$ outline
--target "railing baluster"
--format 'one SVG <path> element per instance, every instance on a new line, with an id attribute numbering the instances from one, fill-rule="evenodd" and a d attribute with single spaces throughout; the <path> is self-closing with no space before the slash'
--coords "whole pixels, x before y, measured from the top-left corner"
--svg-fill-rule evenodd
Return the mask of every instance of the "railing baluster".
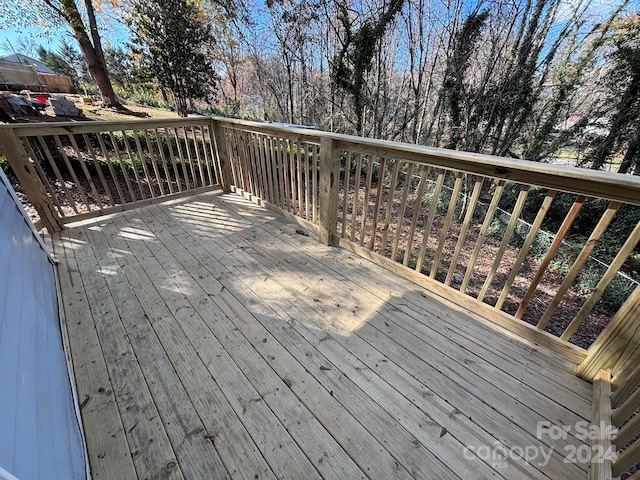
<path id="1" fill-rule="evenodd" d="M 408 266 L 409 261 L 413 245 L 413 239 L 423 198 L 427 180 L 431 167 L 427 167 L 426 165 L 422 165 L 421 168 L 420 179 L 417 192 L 411 221 L 407 241 L 407 245 L 405 249 L 405 254 L 403 260 L 403 265 Z"/>
<path id="2" fill-rule="evenodd" d="M 395 201 L 395 194 L 400 164 L 400 160 L 393 160 L 394 166 L 393 164 L 389 193 L 387 199 L 387 204 L 380 247 L 379 251 L 384 254 L 386 247 L 388 234 L 391 221 L 391 215 Z"/>
<path id="3" fill-rule="evenodd" d="M 343 238 L 345 237 L 347 221 L 347 213 L 348 201 L 350 186 L 351 154 L 350 152 L 347 152 L 345 160 L 345 166 L 343 186 L 342 212 L 341 237 Z"/>
<path id="4" fill-rule="evenodd" d="M 311 188 L 311 180 L 309 175 L 310 169 L 310 156 L 309 147 L 308 143 L 305 143 L 304 152 L 304 166 L 305 180 L 304 178 L 305 186 L 305 219 L 311 221 L 311 206 L 310 202 Z"/>
<path id="5" fill-rule="evenodd" d="M 428 243 L 430 233 L 437 208 L 439 198 L 444 181 L 445 173 L 443 170 L 439 171 L 432 199 L 430 203 L 428 218 L 424 229 L 423 240 L 419 252 L 415 269 L 417 272 L 421 272 Z"/>
<path id="6" fill-rule="evenodd" d="M 568 341 L 579 327 L 601 297 L 609 284 L 640 240 L 640 222 L 638 222 L 632 232 L 618 252 L 616 256 L 609 266 L 597 285 L 578 313 L 570 323 L 562 334 L 560 338 Z"/>
<path id="7" fill-rule="evenodd" d="M 255 133 L 252 139 L 252 143 L 254 154 L 254 167 L 260 193 L 260 198 L 266 201 L 269 201 L 267 179 L 264 169 L 264 157 L 260 142 L 261 136 L 259 133 Z"/>
<path id="8" fill-rule="evenodd" d="M 146 181 L 151 197 L 155 199 L 156 194 L 153 180 L 149 172 L 146 156 L 141 145 L 138 131 L 132 130 L 134 141 L 143 170 Z"/>
<path id="9" fill-rule="evenodd" d="M 227 148 L 229 152 L 229 161 L 231 165 L 231 171 L 233 175 L 233 184 L 238 188 L 242 188 L 242 177 L 240 174 L 240 154 L 238 150 L 238 144 L 236 132 L 235 130 L 227 130 Z"/>
<path id="10" fill-rule="evenodd" d="M 82 156 L 82 154 L 76 141 L 73 134 L 69 134 L 68 137 L 76 153 L 78 161 L 85 176 L 89 184 L 91 190 L 94 196 L 96 202 L 99 208 L 102 208 L 102 200 L 93 181 L 93 179 L 88 170 L 85 162 Z"/>
<path id="11" fill-rule="evenodd" d="M 300 139 L 296 145 L 296 153 L 295 157 L 296 161 L 297 178 L 298 200 L 297 206 L 298 216 L 302 217 L 304 214 L 303 182 L 302 169 L 302 143 Z"/>
<path id="12" fill-rule="evenodd" d="M 109 137 L 113 147 L 115 156 L 118 161 L 128 189 L 130 196 L 132 202 L 137 200 L 129 175 L 126 163 L 124 161 L 121 155 L 119 147 L 116 139 L 112 132 L 109 132 Z"/>
<path id="13" fill-rule="evenodd" d="M 254 132 L 250 137 L 251 139 L 250 144 L 251 150 L 252 164 L 252 168 L 254 172 L 256 187 L 258 194 L 259 198 L 265 199 L 264 187 L 263 180 L 263 176 L 261 172 L 261 168 L 259 151 L 257 145 L 257 140 L 258 134 Z"/>
<path id="14" fill-rule="evenodd" d="M 275 205 L 274 197 L 275 199 L 275 193 L 273 189 L 272 174 L 270 164 L 268 146 L 268 137 L 259 133 L 258 140 L 260 155 L 261 170 L 264 177 L 265 187 L 265 200 Z"/>
<path id="15" fill-rule="evenodd" d="M 116 204 L 115 200 L 103 174 L 101 166 L 89 139 L 87 134 L 82 134 L 82 137 L 92 159 L 100 180 L 102 184 L 104 190 L 109 198 L 110 202 L 112 206 Z"/>
<path id="16" fill-rule="evenodd" d="M 526 185 L 521 188 L 515 207 L 512 212 L 505 232 L 502 241 L 493 261 L 491 268 L 479 293 L 477 298 L 478 302 L 482 302 L 493 281 L 495 275 L 502 260 L 507 247 L 512 236 L 527 198 L 530 187 Z"/>
<path id="17" fill-rule="evenodd" d="M 164 183 L 159 171 L 158 166 L 158 158 L 152 146 L 149 135 L 147 129 L 143 130 L 144 134 L 145 141 L 150 159 L 152 164 L 153 169 L 160 193 L 161 197 L 165 195 Z"/>
<path id="18" fill-rule="evenodd" d="M 62 209 L 59 203 L 56 195 L 45 173 L 40 164 L 40 161 L 36 155 L 32 147 L 28 138 L 23 142 L 23 144 L 29 156 L 33 160 L 33 164 L 36 171 L 43 185 L 49 194 L 49 198 L 57 209 L 60 216 L 64 216 Z"/>
<path id="19" fill-rule="evenodd" d="M 253 133 L 244 131 L 241 132 L 244 163 L 245 177 L 248 182 L 247 188 L 245 190 L 253 196 L 257 196 L 257 192 L 256 181 L 253 170 L 252 165 L 252 160 L 250 144 L 250 138 Z"/>
<path id="20" fill-rule="evenodd" d="M 371 235 L 368 246 L 369 250 L 373 250 L 375 242 L 378 221 L 378 217 L 381 198 L 385 174 L 385 164 L 386 160 L 383 156 L 380 160 L 379 168 L 378 181 L 378 185 L 376 191 L 371 230 Z"/>
<path id="21" fill-rule="evenodd" d="M 175 154 L 173 147 L 173 138 L 168 128 L 164 128 L 164 133 L 166 140 L 167 144 L 167 148 L 169 152 L 169 157 L 171 161 L 171 164 L 175 179 L 178 192 L 183 192 L 183 184 L 179 171 Z"/>
<path id="22" fill-rule="evenodd" d="M 461 189 L 463 178 L 462 172 L 457 172 L 455 181 L 447 212 L 442 229 L 439 241 L 436 250 L 429 275 L 431 278 L 435 278 L 440 261 L 444 245 L 447 239 L 447 236 L 452 218 L 458 201 L 458 197 Z"/>
<path id="23" fill-rule="evenodd" d="M 397 221 L 397 226 L 392 247 L 391 258 L 396 261 L 398 247 L 399 245 L 399 240 L 402 234 L 408 194 L 412 179 L 414 163 L 410 162 L 407 167 L 407 171 L 405 175 L 405 184 L 403 188 L 402 198 Z"/>
<path id="24" fill-rule="evenodd" d="M 211 146 L 211 142 L 206 140 L 208 136 L 210 139 L 210 131 L 207 125 L 203 124 L 200 127 L 200 135 L 202 144 L 202 148 L 203 160 L 206 166 L 206 170 L 208 177 L 209 181 L 208 185 L 211 186 L 222 183 L 218 179 L 215 174 L 215 166 L 212 171 L 211 167 L 216 164 L 214 164 L 213 156 L 212 153 L 213 153 L 211 149 L 206 147 Z"/>
<path id="25" fill-rule="evenodd" d="M 138 186 L 138 190 L 143 200 L 147 198 L 143 186 L 137 167 L 135 159 L 133 155 L 126 131 L 121 131 L 123 139 L 128 156 L 130 160 L 136 183 Z M 135 137 L 135 132 L 133 132 L 133 133 Z M 143 161 L 141 158 L 141 162 Z"/>
<path id="26" fill-rule="evenodd" d="M 359 242 L 360 246 L 364 246 L 364 240 L 366 233 L 366 227 L 367 219 L 369 212 L 369 200 L 371 185 L 373 171 L 374 165 L 374 157 L 369 155 L 367 165 L 367 172 L 364 198 L 362 206 L 363 210 L 360 228 L 360 233 Z"/>
<path id="27" fill-rule="evenodd" d="M 96 135 L 103 157 L 105 158 L 111 178 L 115 186 L 121 204 L 126 203 L 126 199 L 119 180 L 115 172 L 112 161 L 107 150 L 106 145 L 102 137 L 101 133 L 97 132 Z"/>
<path id="28" fill-rule="evenodd" d="M 189 135 L 186 127 L 182 127 L 182 131 L 184 136 L 185 149 L 187 154 L 187 158 L 189 163 L 190 170 L 192 177 L 192 182 L 195 189 L 199 186 L 204 186 L 203 182 L 198 182 L 198 177 L 197 170 L 194 164 L 189 141 Z"/>
<path id="29" fill-rule="evenodd" d="M 278 173 L 279 189 L 280 193 L 279 200 L 280 203 L 279 206 L 282 210 L 287 211 L 286 192 L 286 181 L 285 177 L 286 169 L 284 163 L 284 139 L 277 137 L 275 140 L 275 166 Z"/>
<path id="30" fill-rule="evenodd" d="M 612 418 L 612 423 L 615 425 L 620 425 L 630 419 L 636 412 L 640 403 L 640 388 L 637 388 L 626 400 L 623 399 L 612 405 L 615 409 Z M 636 387 L 637 385 L 630 384 L 630 388 Z"/>
<path id="31" fill-rule="evenodd" d="M 186 191 L 191 189 L 191 183 L 196 180 L 193 178 L 190 179 L 187 166 L 187 159 L 184 154 L 182 149 L 182 145 L 180 139 L 179 128 L 173 128 L 177 152 L 177 156 L 176 160 L 180 162 L 179 163 L 182 171 Z M 194 189 L 196 185 L 194 182 Z"/>
<path id="32" fill-rule="evenodd" d="M 37 136 L 38 143 L 40 144 L 40 148 L 44 153 L 48 161 L 50 166 L 54 172 L 57 180 L 64 192 L 68 202 L 70 206 L 77 215 L 79 213 L 75 201 L 72 197 L 68 189 L 59 169 L 57 164 L 54 159 L 47 145 L 42 136 Z M 64 216 L 62 212 L 60 213 Z"/>
<path id="33" fill-rule="evenodd" d="M 173 185 L 173 181 L 170 174 L 167 160 L 162 143 L 158 129 L 153 129 L 154 136 L 161 161 L 165 177 L 170 194 L 173 194 L 175 191 Z"/>
<path id="34" fill-rule="evenodd" d="M 466 293 L 466 289 L 469 283 L 476 262 L 485 237 L 494 215 L 503 191 L 505 182 L 503 181 L 498 181 L 495 185 L 495 189 L 492 199 L 488 208 L 482 225 L 473 251 L 466 269 L 465 275 L 459 290 L 464 293 Z"/>
<path id="35" fill-rule="evenodd" d="M 90 205 L 84 190 L 66 153 L 59 137 L 57 134 L 54 138 L 55 143 L 58 148 L 59 152 L 62 156 L 66 166 L 70 173 L 79 194 L 86 207 L 86 211 L 91 211 Z"/>
<path id="36" fill-rule="evenodd" d="M 287 140 L 289 153 L 288 155 L 289 169 L 289 187 L 291 198 L 291 213 L 298 214 L 296 196 L 296 176 L 294 154 L 295 143 L 290 139 Z"/>
<path id="37" fill-rule="evenodd" d="M 193 136 L 192 140 L 193 148 L 195 152 L 195 157 L 198 167 L 198 171 L 200 175 L 201 186 L 205 187 L 208 183 L 206 179 L 203 167 L 203 162 L 201 158 L 199 146 L 198 147 L 197 130 L 201 128 L 196 125 L 191 127 L 192 136 Z"/>
<path id="38" fill-rule="evenodd" d="M 469 227 L 471 223 L 473 214 L 478 203 L 479 198 L 484 181 L 482 177 L 476 179 L 470 200 L 466 205 L 466 210 L 465 215 L 450 264 L 446 278 L 444 282 L 445 285 L 450 285 L 455 271 L 458 265 L 458 259 L 465 241 Z"/>
<path id="39" fill-rule="evenodd" d="M 282 143 L 282 163 L 284 183 L 284 187 L 286 202 L 286 210 L 292 213 L 291 194 L 291 186 L 289 156 L 289 152 L 290 148 L 288 139 L 283 138 Z"/>
<path id="40" fill-rule="evenodd" d="M 277 165 L 277 159 L 275 149 L 275 145 L 276 139 L 272 136 L 268 136 L 268 166 L 270 167 L 270 171 L 272 180 L 273 204 L 278 206 L 280 203 L 281 194 L 279 185 L 279 181 Z"/>
<path id="41" fill-rule="evenodd" d="M 596 244 L 614 217 L 621 205 L 619 202 L 611 202 L 607 210 L 603 215 L 578 256 L 574 262 L 569 272 L 563 281 L 558 291 L 540 319 L 538 323 L 538 328 L 544 328 L 554 313 L 556 308 L 560 303 L 578 275 L 582 267 L 589 258 Z"/>
<path id="42" fill-rule="evenodd" d="M 528 289 L 525 295 L 521 301 L 517 312 L 514 314 L 515 318 L 521 318 L 535 292 L 537 287 L 549 264 L 553 258 L 564 237 L 575 220 L 585 201 L 585 196 L 578 196 L 567 214 L 554 239 L 538 270 L 530 284 Z"/>
<path id="43" fill-rule="evenodd" d="M 259 145 L 260 134 L 256 133 L 252 138 L 252 143 L 254 155 L 254 166 L 256 174 L 260 196 L 263 200 L 267 200 L 267 193 L 266 178 L 263 171 L 263 164 L 261 154 L 260 143 Z"/>
<path id="44" fill-rule="evenodd" d="M 510 274 L 505 283 L 498 299 L 495 305 L 496 309 L 500 310 L 516 277 L 519 272 L 522 265 L 527 256 L 530 247 L 535 239 L 535 238 L 557 192 L 555 191 L 550 191 L 547 194 L 536 216 L 517 258 L 512 266 Z"/>

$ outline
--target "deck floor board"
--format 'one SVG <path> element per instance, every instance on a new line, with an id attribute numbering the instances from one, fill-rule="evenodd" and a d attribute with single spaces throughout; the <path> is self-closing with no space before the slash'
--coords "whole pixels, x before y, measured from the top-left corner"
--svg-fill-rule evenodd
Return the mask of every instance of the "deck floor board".
<path id="1" fill-rule="evenodd" d="M 539 421 L 563 427 L 591 418 L 591 385 L 574 376 L 575 364 L 527 339 L 520 339 L 404 279 L 342 249 L 324 246 L 281 218 L 235 195 L 209 193 L 70 225 L 52 240 L 59 259 L 62 293 L 80 402 L 96 392 L 96 375 L 103 390 L 114 394 L 98 412 L 88 402 L 82 410 L 91 466 L 96 478 L 545 478 L 586 478 L 587 465 L 565 462 L 569 451 L 587 443 L 572 432 L 563 439 L 537 436 Z M 547 461 L 526 462 L 516 455 L 523 448 L 551 453 Z M 510 451 L 506 458 L 492 458 L 488 453 Z"/>

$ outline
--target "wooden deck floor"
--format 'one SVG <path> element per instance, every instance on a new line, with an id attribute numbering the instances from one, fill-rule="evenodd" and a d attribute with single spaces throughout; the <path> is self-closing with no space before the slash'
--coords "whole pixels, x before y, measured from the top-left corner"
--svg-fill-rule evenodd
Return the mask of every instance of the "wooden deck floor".
<path id="1" fill-rule="evenodd" d="M 161 478 L 211 479 L 215 478 L 354 479 L 420 478 L 424 479 L 535 478 L 568 479 L 587 478 L 587 465 L 570 461 L 589 444 L 573 427 L 591 416 L 591 385 L 572 375 L 573 363 L 448 303 L 420 287 L 342 249 L 325 247 L 290 223 L 232 194 L 211 193 L 69 226 L 67 231 L 52 239 L 59 271 L 71 353 L 92 471 L 95 479 Z M 571 427 L 564 439 L 538 430 L 543 425 Z"/>

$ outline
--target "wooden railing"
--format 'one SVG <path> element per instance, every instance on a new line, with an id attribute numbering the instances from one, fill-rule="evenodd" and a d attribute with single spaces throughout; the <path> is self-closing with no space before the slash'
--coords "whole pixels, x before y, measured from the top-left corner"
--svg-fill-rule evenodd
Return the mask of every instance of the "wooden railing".
<path id="1" fill-rule="evenodd" d="M 173 196 L 191 194 L 201 189 L 219 188 L 222 182 L 221 173 L 216 158 L 210 118 L 197 118 L 112 122 L 80 122 L 14 125 L 0 127 L 0 145 L 27 195 L 32 199 L 45 195 L 44 200 L 32 201 L 39 213 L 43 226 L 56 230 L 67 222 L 151 203 Z"/>
<path id="2" fill-rule="evenodd" d="M 40 225 L 56 231 L 68 222 L 215 188 L 231 189 L 312 229 L 324 244 L 336 243 L 400 273 L 514 331 L 556 349 L 579 363 L 578 374 L 592 380 L 601 368 L 611 370 L 637 353 L 640 340 L 638 307 L 640 296 L 637 280 L 622 273 L 640 239 L 640 224 L 637 220 L 640 203 L 640 178 L 634 177 L 328 133 L 315 130 L 220 118 L 199 118 L 0 126 L 0 146 L 24 191 L 40 215 Z M 592 257 L 595 247 L 610 241 L 612 231 L 619 243 L 604 264 Z M 578 225 L 586 233 L 581 243 L 567 244 L 565 238 Z"/>
<path id="3" fill-rule="evenodd" d="M 261 200 L 264 205 L 297 221 L 303 220 L 304 225 L 317 232 L 320 219 L 320 169 L 321 165 L 320 152 L 321 140 L 314 130 L 302 130 L 303 134 L 290 133 L 285 129 L 272 127 L 267 124 L 262 125 L 253 123 L 248 129 L 245 122 L 239 123 L 224 119 L 218 119 L 222 133 L 221 146 L 224 141 L 224 158 L 229 166 L 232 189 L 253 199 Z"/>

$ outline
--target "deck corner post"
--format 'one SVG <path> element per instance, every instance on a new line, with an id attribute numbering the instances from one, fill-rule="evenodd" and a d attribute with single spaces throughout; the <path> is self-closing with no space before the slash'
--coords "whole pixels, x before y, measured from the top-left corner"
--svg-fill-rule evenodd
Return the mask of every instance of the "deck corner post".
<path id="1" fill-rule="evenodd" d="M 334 243 L 334 239 L 337 229 L 338 193 L 339 187 L 339 182 L 340 150 L 336 147 L 335 142 L 332 138 L 322 136 L 320 148 L 320 180 L 319 185 L 320 189 L 319 212 L 319 241 L 325 245 L 330 245 Z"/>
<path id="2" fill-rule="evenodd" d="M 626 363 L 640 345 L 640 286 L 637 286 L 587 351 L 587 355 L 583 362 L 578 366 L 577 372 L 578 376 L 590 381 L 594 379 L 599 370 L 604 369 L 615 375 L 622 365 Z"/>
<path id="3" fill-rule="evenodd" d="M 31 160 L 28 154 L 17 135 L 9 128 L 0 128 L 0 153 L 4 154 L 24 192 L 40 216 L 43 226 L 47 228 L 49 232 L 56 232 L 64 230 L 64 225 L 55 209 L 54 204 L 48 196 L 43 184 L 31 162 Z"/>
<path id="4" fill-rule="evenodd" d="M 231 192 L 232 179 L 227 147 L 224 132 L 218 120 L 212 118 L 211 120 L 215 143 L 215 150 L 218 161 L 218 165 L 220 172 L 223 192 L 227 193 Z"/>

